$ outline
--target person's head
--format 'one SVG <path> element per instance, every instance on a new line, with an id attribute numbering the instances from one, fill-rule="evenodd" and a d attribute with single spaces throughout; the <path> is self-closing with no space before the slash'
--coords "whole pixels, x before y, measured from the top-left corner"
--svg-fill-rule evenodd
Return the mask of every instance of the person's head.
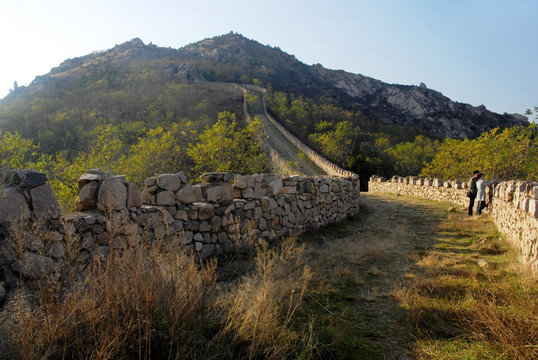
<path id="1" fill-rule="evenodd" d="M 473 178 L 474 176 L 477 180 L 481 175 L 480 171 L 476 170 L 473 172 Z"/>

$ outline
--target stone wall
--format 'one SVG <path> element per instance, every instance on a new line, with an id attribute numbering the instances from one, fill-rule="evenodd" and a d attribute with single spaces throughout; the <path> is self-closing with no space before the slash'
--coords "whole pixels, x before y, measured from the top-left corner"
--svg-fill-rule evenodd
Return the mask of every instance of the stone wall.
<path id="1" fill-rule="evenodd" d="M 144 242 L 169 241 L 185 246 L 186 250 L 199 260 L 243 250 L 254 244 L 275 239 L 342 220 L 358 212 L 360 188 L 359 177 L 285 177 L 275 174 L 242 176 L 229 173 L 209 173 L 202 175 L 200 184 L 191 185 L 183 173 L 163 174 L 148 178 L 142 191 L 122 176 L 115 176 L 93 168 L 79 178 L 80 195 L 76 203 L 79 212 L 63 216 L 44 175 L 27 169 L 7 176 L 0 200 L 0 282 L 0 295 L 17 286 L 21 278 L 32 279 L 59 269 L 71 258 L 83 269 L 95 256 L 106 256 L 112 247 L 119 249 Z M 14 222 L 21 217 L 21 223 Z"/>
<path id="2" fill-rule="evenodd" d="M 488 192 L 488 197 L 492 200 L 486 211 L 490 212 L 497 227 L 520 252 L 522 262 L 530 265 L 534 272 L 538 274 L 538 183 L 521 181 L 508 181 L 495 184 Z M 369 191 L 408 195 L 440 201 L 445 201 L 464 206 L 468 206 L 467 189 L 467 184 L 458 180 L 450 181 L 445 181 L 438 179 L 411 177 L 400 177 L 396 176 L 387 181 L 382 177 L 372 176 L 369 182 Z"/>
<path id="3" fill-rule="evenodd" d="M 312 162 L 331 176 L 344 177 L 357 177 L 357 174 L 346 170 L 335 164 L 319 154 L 301 141 L 286 129 L 267 112 L 266 101 L 266 89 L 253 85 L 244 85 L 245 88 L 257 91 L 263 93 L 263 106 L 265 115 L 270 122 L 278 129 L 280 133 L 298 149 L 304 153 Z M 245 105 L 245 113 L 247 113 L 246 108 L 246 102 Z"/>

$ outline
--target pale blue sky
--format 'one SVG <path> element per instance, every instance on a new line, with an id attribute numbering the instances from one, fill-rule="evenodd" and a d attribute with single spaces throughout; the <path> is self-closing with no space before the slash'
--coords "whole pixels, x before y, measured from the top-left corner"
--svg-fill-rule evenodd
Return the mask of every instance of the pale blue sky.
<path id="1" fill-rule="evenodd" d="M 19 85 L 28 85 L 36 76 L 45 74 L 66 59 L 85 55 L 94 51 L 105 50 L 136 37 L 159 46 L 178 48 L 193 42 L 234 31 L 263 44 L 277 46 L 308 64 L 319 63 L 328 68 L 358 73 L 390 83 L 417 85 L 421 82 L 456 101 L 477 106 L 483 104 L 490 110 L 501 113 L 524 113 L 525 109 L 538 105 L 538 0 L 332 0 L 328 1 L 284 0 L 261 1 L 251 0 L 200 0 L 194 1 L 144 0 L 0 0 L 0 32 L 2 43 L 0 62 L 0 98 L 5 96 L 17 80 Z"/>

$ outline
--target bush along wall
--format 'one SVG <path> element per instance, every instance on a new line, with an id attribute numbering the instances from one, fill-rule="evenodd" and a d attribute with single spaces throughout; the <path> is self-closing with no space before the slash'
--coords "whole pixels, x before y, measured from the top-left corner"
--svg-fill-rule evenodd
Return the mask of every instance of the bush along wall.
<path id="1" fill-rule="evenodd" d="M 336 222 L 358 213 L 359 209 L 360 182 L 358 176 L 344 177 L 283 177 L 277 174 L 262 174 L 243 176 L 230 173 L 206 173 L 201 176 L 201 183 L 191 185 L 184 173 L 162 174 L 148 178 L 142 191 L 123 177 L 105 173 L 98 169 L 90 169 L 78 179 L 80 192 L 76 205 L 79 212 L 63 215 L 44 174 L 29 170 L 21 170 L 3 174 L 4 181 L 0 201 L 0 302 L 7 291 L 16 287 L 25 279 L 34 279 L 50 273 L 57 273 L 61 276 L 67 262 L 76 263 L 82 273 L 93 259 L 105 257 L 111 250 L 165 241 L 183 245 L 186 252 L 200 262 L 215 256 L 245 251 L 251 246 Z M 39 179 L 30 184 L 30 179 Z"/>
<path id="2" fill-rule="evenodd" d="M 491 214 L 497 227 L 520 252 L 522 262 L 530 265 L 534 273 L 538 275 L 538 183 L 522 181 L 507 181 L 494 184 L 488 191 L 491 196 L 491 202 L 487 209 Z M 372 176 L 369 182 L 369 191 L 376 192 L 401 194 L 441 201 L 451 202 L 463 206 L 468 206 L 467 189 L 467 184 L 458 180 L 446 181 L 438 179 L 396 176 L 387 181 L 384 177 Z"/>

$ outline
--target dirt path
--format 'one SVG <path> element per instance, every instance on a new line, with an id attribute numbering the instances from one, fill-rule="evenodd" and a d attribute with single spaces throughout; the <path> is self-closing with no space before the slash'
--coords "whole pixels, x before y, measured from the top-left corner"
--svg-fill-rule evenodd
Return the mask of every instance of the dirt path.
<path id="1" fill-rule="evenodd" d="M 415 264 L 414 253 L 431 247 L 437 239 L 435 230 L 438 224 L 447 217 L 448 204 L 434 202 L 412 198 L 379 194 L 361 193 L 361 215 L 355 219 L 323 229 L 317 235 L 305 234 L 305 241 L 309 241 L 307 237 L 312 237 L 321 245 L 312 245 L 311 250 L 317 260 L 320 270 L 325 270 L 329 280 L 337 290 L 334 299 L 330 297 L 315 300 L 321 303 L 342 322 L 335 327 L 358 341 L 350 346 L 356 349 L 350 353 L 339 354 L 342 358 L 359 359 L 413 359 L 411 351 L 414 341 L 406 311 L 399 306 L 391 295 L 392 291 L 399 287 L 405 278 L 407 270 Z"/>

